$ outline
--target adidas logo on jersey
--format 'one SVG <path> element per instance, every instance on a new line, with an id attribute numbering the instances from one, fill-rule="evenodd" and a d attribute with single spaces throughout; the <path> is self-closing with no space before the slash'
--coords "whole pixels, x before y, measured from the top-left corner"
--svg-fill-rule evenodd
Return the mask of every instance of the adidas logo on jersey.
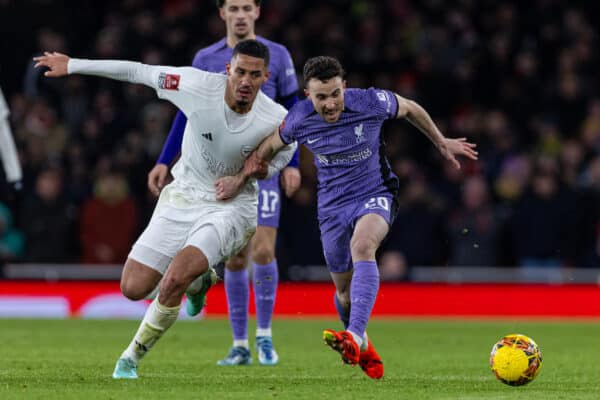
<path id="1" fill-rule="evenodd" d="M 201 136 L 210 141 L 214 140 L 212 138 L 212 133 L 210 132 L 206 132 L 208 133 L 202 133 Z"/>

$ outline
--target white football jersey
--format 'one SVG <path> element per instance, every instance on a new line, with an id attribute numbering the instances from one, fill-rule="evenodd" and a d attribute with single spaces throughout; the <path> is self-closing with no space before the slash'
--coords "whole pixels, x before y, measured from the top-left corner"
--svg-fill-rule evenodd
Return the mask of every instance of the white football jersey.
<path id="1" fill-rule="evenodd" d="M 181 156 L 172 171 L 177 186 L 188 189 L 191 198 L 202 198 L 208 200 L 215 200 L 215 182 L 219 177 L 237 174 L 243 166 L 246 158 L 263 140 L 280 126 L 287 112 L 285 108 L 276 103 L 260 91 L 243 123 L 234 127 L 228 125 L 225 113 L 227 105 L 224 100 L 227 80 L 227 75 L 211 73 L 190 67 L 151 66 L 135 62 L 112 60 L 85 60 L 71 58 L 68 64 L 68 72 L 100 76 L 148 85 L 156 90 L 159 97 L 168 100 L 177 106 L 188 118 L 181 149 Z M 251 179 L 239 196 L 250 195 L 255 198 L 257 189 L 255 181 Z M 291 148 L 278 154 L 285 162 L 277 164 L 287 165 L 295 149 L 296 143 Z"/>
<path id="2" fill-rule="evenodd" d="M 243 166 L 246 158 L 263 140 L 280 126 L 287 112 L 284 107 L 274 102 L 263 93 L 259 92 L 251 109 L 240 126 L 229 126 L 226 114 L 228 106 L 224 101 L 227 76 L 203 71 L 193 68 L 187 68 L 183 70 L 178 68 L 176 71 L 166 70 L 164 76 L 178 75 L 178 90 L 170 89 L 167 84 L 157 90 L 159 97 L 170 100 L 184 112 L 188 119 L 184 132 L 180 158 L 172 170 L 173 175 L 179 184 L 199 186 L 202 190 L 214 198 L 214 184 L 217 178 L 238 173 Z M 253 186 L 249 183 L 245 191 L 254 191 Z M 186 92 L 194 94 L 188 97 Z"/>

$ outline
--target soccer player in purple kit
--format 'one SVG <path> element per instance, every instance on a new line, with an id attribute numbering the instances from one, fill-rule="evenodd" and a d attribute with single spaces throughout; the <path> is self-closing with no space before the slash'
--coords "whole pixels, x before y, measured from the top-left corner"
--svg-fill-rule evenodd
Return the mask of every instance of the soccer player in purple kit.
<path id="1" fill-rule="evenodd" d="M 388 232 L 397 211 L 398 178 L 393 174 L 384 153 L 381 128 L 386 119 L 405 118 L 429 138 L 445 158 L 460 168 L 456 156 L 461 155 L 476 160 L 475 145 L 467 142 L 465 138 L 450 139 L 443 136 L 425 110 L 416 103 L 387 90 L 377 89 L 346 89 L 343 67 L 335 58 L 321 56 L 309 59 L 303 69 L 306 99 L 295 104 L 286 116 L 284 128 L 267 138 L 246 161 L 246 168 L 236 176 L 217 179 L 217 199 L 226 199 L 234 195 L 250 173 L 255 177 L 264 174 L 265 162 L 269 161 L 280 148 L 294 141 L 304 145 L 313 153 L 318 175 L 318 216 L 325 259 L 336 289 L 334 303 L 345 330 L 339 332 L 328 329 L 323 332 L 324 342 L 341 355 L 343 363 L 358 365 L 370 378 L 379 379 L 383 376 L 383 364 L 372 343 L 366 335 L 366 327 L 372 311 L 379 288 L 379 276 L 375 256 L 376 251 Z"/>
<path id="2" fill-rule="evenodd" d="M 218 365 L 246 365 L 252 363 L 248 340 L 248 319 L 249 285 L 247 266 L 248 251 L 251 253 L 257 324 L 256 345 L 260 365 L 273 365 L 278 363 L 278 353 L 273 349 L 271 324 L 278 280 L 278 270 L 275 255 L 275 246 L 280 210 L 280 182 L 287 196 L 291 196 L 300 185 L 300 176 L 298 168 L 298 152 L 283 172 L 267 180 L 259 181 L 258 226 L 252 241 L 241 253 L 226 262 L 224 279 L 229 309 L 229 316 L 234 341 L 229 353 Z M 298 85 L 294 66 L 288 50 L 282 45 L 257 36 L 254 29 L 255 23 L 260 14 L 260 0 L 216 0 L 220 15 L 225 22 L 227 34 L 225 38 L 197 52 L 191 65 L 205 71 L 225 73 L 225 65 L 230 62 L 233 48 L 239 42 L 246 39 L 257 39 L 270 49 L 271 60 L 269 65 L 270 79 L 260 88 L 265 94 L 289 109 L 297 100 Z M 186 119 L 182 112 L 178 112 L 158 162 L 148 175 L 148 187 L 155 195 L 159 194 L 167 179 L 170 164 L 179 153 Z M 189 315 L 197 315 L 204 305 L 207 288 L 197 295 L 188 297 L 186 309 Z"/>

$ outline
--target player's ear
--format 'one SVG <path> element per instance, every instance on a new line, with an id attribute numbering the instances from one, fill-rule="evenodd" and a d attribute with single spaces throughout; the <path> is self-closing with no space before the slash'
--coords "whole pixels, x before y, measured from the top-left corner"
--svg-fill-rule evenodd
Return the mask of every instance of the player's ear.
<path id="1" fill-rule="evenodd" d="M 260 12 L 261 10 L 260 6 L 257 6 L 255 10 L 256 10 L 255 12 L 255 16 L 257 20 L 260 16 Z"/>
<path id="2" fill-rule="evenodd" d="M 345 91 L 346 88 L 346 80 L 343 80 L 342 82 L 342 86 Z"/>
<path id="3" fill-rule="evenodd" d="M 304 93 L 305 97 L 309 98 L 307 97 L 309 97 L 309 92 L 307 88 L 305 88 L 303 89 Z"/>
<path id="4" fill-rule="evenodd" d="M 267 68 L 266 68 L 263 75 L 264 79 L 263 83 L 267 81 L 269 79 L 270 75 L 270 70 Z"/>
<path id="5" fill-rule="evenodd" d="M 226 20 L 225 15 L 225 6 L 223 5 L 224 6 L 219 8 L 219 12 L 220 18 L 224 21 Z"/>
<path id="6" fill-rule="evenodd" d="M 226 63 L 226 73 L 229 77 L 231 74 L 231 65 L 230 63 Z"/>

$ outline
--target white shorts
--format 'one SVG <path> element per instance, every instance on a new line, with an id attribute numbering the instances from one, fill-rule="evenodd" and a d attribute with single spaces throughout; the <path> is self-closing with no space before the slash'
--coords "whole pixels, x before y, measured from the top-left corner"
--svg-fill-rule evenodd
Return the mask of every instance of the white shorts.
<path id="1" fill-rule="evenodd" d="M 255 232 L 257 221 L 257 213 L 256 202 L 236 198 L 227 202 L 221 202 L 206 200 L 194 200 L 193 205 L 187 204 L 183 205 L 172 201 L 174 188 L 170 185 L 164 188 L 149 224 L 133 246 L 128 257 L 152 268 L 164 274 L 174 256 L 182 249 L 187 246 L 195 246 L 207 257 L 210 267 L 214 267 L 220 262 L 238 253 L 245 245 Z"/>

